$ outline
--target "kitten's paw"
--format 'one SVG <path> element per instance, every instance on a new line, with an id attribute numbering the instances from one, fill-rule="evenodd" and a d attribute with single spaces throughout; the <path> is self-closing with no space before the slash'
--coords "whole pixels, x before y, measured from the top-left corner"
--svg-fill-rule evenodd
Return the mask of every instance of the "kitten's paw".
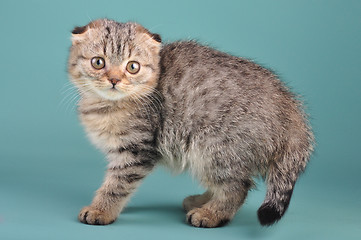
<path id="1" fill-rule="evenodd" d="M 110 214 L 96 209 L 90 206 L 86 207 L 84 207 L 80 212 L 78 216 L 79 221 L 86 224 L 95 225 L 105 225 L 113 223 L 116 219 L 115 217 Z"/>
<path id="2" fill-rule="evenodd" d="M 196 208 L 190 211 L 189 211 L 186 217 L 188 223 L 195 227 L 211 228 L 220 227 L 224 225 L 229 222 L 229 219 L 227 219 L 223 218 L 212 211 L 206 208 Z"/>

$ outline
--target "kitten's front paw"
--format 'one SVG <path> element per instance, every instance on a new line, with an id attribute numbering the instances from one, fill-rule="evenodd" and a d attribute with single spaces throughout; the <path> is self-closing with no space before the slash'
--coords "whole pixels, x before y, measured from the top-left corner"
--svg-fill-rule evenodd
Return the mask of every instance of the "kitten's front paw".
<path id="1" fill-rule="evenodd" d="M 79 221 L 86 224 L 95 225 L 105 225 L 113 223 L 116 219 L 115 217 L 110 214 L 96 209 L 90 206 L 86 207 L 84 207 L 80 212 L 78 216 Z"/>
<path id="2" fill-rule="evenodd" d="M 188 223 L 195 227 L 212 228 L 216 227 L 220 227 L 224 225 L 228 222 L 229 222 L 229 219 L 226 219 L 222 218 L 212 211 L 206 208 L 196 208 L 188 212 L 188 213 L 186 218 Z"/>

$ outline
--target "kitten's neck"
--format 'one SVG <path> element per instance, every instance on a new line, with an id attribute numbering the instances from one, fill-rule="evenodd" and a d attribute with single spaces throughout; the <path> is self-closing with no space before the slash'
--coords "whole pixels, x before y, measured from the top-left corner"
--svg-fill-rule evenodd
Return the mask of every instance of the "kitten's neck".
<path id="1" fill-rule="evenodd" d="M 155 91 L 151 93 L 143 96 L 136 97 L 134 96 L 129 96 L 122 98 L 118 100 L 111 100 L 105 99 L 95 94 L 82 94 L 80 100 L 78 104 L 78 109 L 80 113 L 97 112 L 105 112 L 109 113 L 121 111 L 124 111 L 125 114 L 132 114 L 138 112 L 147 112 L 147 113 L 160 111 L 163 106 L 162 101 L 162 96 Z"/>
<path id="2" fill-rule="evenodd" d="M 78 104 L 78 109 L 80 113 L 95 111 L 106 111 L 110 113 L 114 111 L 124 110 L 129 109 L 129 105 L 126 100 L 121 99 L 116 101 L 109 100 L 96 96 L 82 95 L 80 100 Z"/>

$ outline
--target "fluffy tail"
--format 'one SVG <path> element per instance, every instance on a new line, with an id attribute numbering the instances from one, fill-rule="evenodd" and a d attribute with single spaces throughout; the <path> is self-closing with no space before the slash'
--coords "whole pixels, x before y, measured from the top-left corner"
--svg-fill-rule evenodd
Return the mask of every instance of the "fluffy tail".
<path id="1" fill-rule="evenodd" d="M 286 152 L 281 158 L 274 162 L 269 169 L 267 177 L 267 191 L 265 200 L 258 210 L 258 217 L 261 225 L 267 226 L 271 225 L 281 219 L 281 218 L 285 213 L 289 205 L 296 181 L 300 173 L 304 171 L 310 155 L 312 151 L 312 145 L 310 141 L 309 142 L 307 137 L 305 142 L 299 141 L 291 141 L 297 143 L 297 146 L 289 147 Z"/>
<path id="2" fill-rule="evenodd" d="M 265 200 L 261 206 L 258 210 L 257 215 L 258 213 L 258 218 L 262 226 L 268 226 L 273 224 L 279 220 L 280 220 L 286 211 L 290 202 L 290 200 L 292 195 L 293 189 L 292 187 L 291 189 L 286 191 L 280 190 L 276 190 L 271 192 L 270 190 L 267 191 L 267 195 Z"/>
<path id="3" fill-rule="evenodd" d="M 290 108 L 285 110 L 285 114 L 288 115 L 285 127 L 287 129 L 287 133 L 283 135 L 280 146 L 278 146 L 278 150 L 274 152 L 274 159 L 271 160 L 267 175 L 267 191 L 265 200 L 258 210 L 258 216 L 259 220 L 262 225 L 268 226 L 278 221 L 285 213 L 289 205 L 297 178 L 305 169 L 313 149 L 314 139 L 312 131 L 309 125 L 301 103 L 296 100 L 294 105 L 289 105 Z"/>

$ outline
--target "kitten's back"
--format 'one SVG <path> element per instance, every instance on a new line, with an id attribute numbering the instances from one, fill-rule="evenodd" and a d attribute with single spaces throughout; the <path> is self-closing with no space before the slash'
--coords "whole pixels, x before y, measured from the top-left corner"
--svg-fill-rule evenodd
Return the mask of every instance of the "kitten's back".
<path id="1" fill-rule="evenodd" d="M 280 138 L 284 130 L 284 120 L 298 110 L 298 103 L 287 89 L 272 72 L 246 59 L 235 57 L 201 45 L 194 42 L 178 42 L 166 45 L 161 49 L 161 74 L 158 87 L 165 97 L 165 114 L 172 119 L 169 123 L 174 122 L 181 126 L 183 131 L 200 131 L 200 129 L 210 129 L 221 138 L 229 137 L 236 138 L 247 133 L 251 138 L 247 140 L 254 140 L 256 144 L 261 139 L 271 146 L 275 145 L 274 138 Z"/>
<path id="2" fill-rule="evenodd" d="M 267 194 L 264 202 L 258 212 L 259 219 L 262 225 L 269 225 L 280 219 L 287 209 L 293 191 L 293 187 L 299 175 L 305 168 L 312 151 L 313 136 L 308 124 L 300 102 L 272 72 L 250 61 L 229 55 L 198 44 L 194 42 L 177 42 L 165 45 L 161 51 L 161 74 L 158 87 L 164 96 L 163 120 L 164 120 L 160 146 L 163 153 L 170 154 L 169 158 L 175 162 L 180 161 L 178 165 L 189 168 L 194 175 L 199 178 L 204 185 L 211 188 L 217 184 L 232 184 L 235 189 L 242 185 L 246 189 L 252 184 L 247 181 L 260 174 L 267 178 Z"/>

